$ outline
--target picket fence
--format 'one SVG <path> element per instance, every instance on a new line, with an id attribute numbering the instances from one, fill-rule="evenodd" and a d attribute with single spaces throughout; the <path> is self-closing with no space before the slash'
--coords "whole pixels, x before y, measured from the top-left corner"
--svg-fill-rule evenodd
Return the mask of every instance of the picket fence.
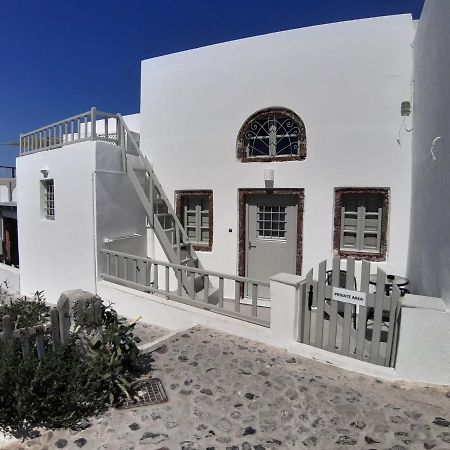
<path id="1" fill-rule="evenodd" d="M 51 341 L 51 348 L 53 351 L 57 350 L 68 340 L 70 333 L 70 310 L 67 302 L 57 307 L 53 307 L 50 311 L 50 322 L 35 325 L 35 326 L 16 329 L 13 328 L 11 318 L 7 315 L 2 318 L 3 331 L 0 334 L 0 340 L 4 341 L 8 347 L 15 349 L 15 340 L 21 341 L 21 351 L 24 359 L 30 359 L 33 351 L 36 351 L 39 359 L 43 358 L 45 354 L 45 334 L 50 335 Z"/>

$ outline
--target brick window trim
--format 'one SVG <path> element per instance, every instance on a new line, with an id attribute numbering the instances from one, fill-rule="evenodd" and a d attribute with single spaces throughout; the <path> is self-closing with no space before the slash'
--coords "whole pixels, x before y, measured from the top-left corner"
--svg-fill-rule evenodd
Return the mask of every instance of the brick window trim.
<path id="1" fill-rule="evenodd" d="M 375 262 L 385 261 L 387 253 L 387 237 L 389 210 L 389 188 L 356 188 L 344 187 L 342 188 L 335 188 L 334 199 L 334 222 L 333 247 L 335 255 L 342 257 L 353 257 L 357 260 L 365 260 Z M 382 196 L 383 200 L 383 211 L 381 227 L 381 233 L 380 252 L 371 252 L 351 251 L 341 250 L 340 247 L 341 223 L 341 218 L 342 196 L 345 194 L 364 194 L 368 195 L 373 194 Z"/>
<path id="2" fill-rule="evenodd" d="M 237 154 L 237 160 L 242 163 L 261 162 L 272 162 L 295 161 L 300 161 L 306 159 L 306 129 L 303 121 L 296 113 L 289 109 L 284 107 L 270 107 L 268 108 L 262 109 L 256 112 L 246 119 L 239 131 L 236 144 Z M 274 157 L 266 156 L 256 157 L 246 157 L 245 155 L 243 143 L 245 132 L 250 122 L 260 116 L 268 115 L 272 113 L 280 113 L 292 118 L 299 126 L 302 130 L 304 135 L 304 143 L 301 143 L 299 147 L 299 153 L 295 155 L 289 155 Z"/>
<path id="3" fill-rule="evenodd" d="M 185 198 L 188 197 L 198 196 L 201 197 L 208 197 L 209 235 L 209 240 L 208 244 L 192 244 L 192 248 L 196 251 L 212 252 L 213 243 L 213 191 L 209 190 L 197 190 L 193 191 L 176 191 L 176 214 L 182 225 L 185 226 L 184 221 L 184 214 Z"/>

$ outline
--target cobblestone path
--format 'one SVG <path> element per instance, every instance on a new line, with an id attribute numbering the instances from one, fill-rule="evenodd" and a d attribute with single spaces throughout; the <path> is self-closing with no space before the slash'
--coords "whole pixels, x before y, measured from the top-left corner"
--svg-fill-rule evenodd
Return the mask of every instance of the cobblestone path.
<path id="1" fill-rule="evenodd" d="M 112 410 L 92 420 L 87 428 L 79 432 L 57 431 L 47 433 L 36 439 L 9 448 L 119 449 L 224 449 L 233 450 L 294 449 L 421 449 L 450 450 L 450 392 L 448 388 L 408 386 L 400 383 L 391 383 L 341 370 L 334 367 L 296 356 L 262 344 L 201 327 L 197 327 L 170 338 L 166 345 L 154 353 L 153 376 L 162 378 L 169 398 L 169 403 L 129 410 Z"/>

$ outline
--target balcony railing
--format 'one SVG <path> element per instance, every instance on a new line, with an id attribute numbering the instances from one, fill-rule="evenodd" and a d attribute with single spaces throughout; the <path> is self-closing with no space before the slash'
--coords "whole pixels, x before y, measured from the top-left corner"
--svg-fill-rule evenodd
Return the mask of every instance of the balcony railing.
<path id="1" fill-rule="evenodd" d="M 99 111 L 92 107 L 90 111 L 74 116 L 38 129 L 25 134 L 20 134 L 20 156 L 53 149 L 67 145 L 91 140 L 108 142 L 118 145 L 120 141 L 120 135 L 119 116 L 114 114 L 107 113 Z"/>

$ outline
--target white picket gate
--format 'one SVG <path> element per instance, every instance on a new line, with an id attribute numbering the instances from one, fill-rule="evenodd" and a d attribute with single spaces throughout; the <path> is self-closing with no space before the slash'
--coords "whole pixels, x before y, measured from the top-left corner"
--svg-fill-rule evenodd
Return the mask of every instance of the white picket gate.
<path id="1" fill-rule="evenodd" d="M 382 366 L 394 367 L 395 363 L 398 333 L 400 321 L 400 301 L 401 292 L 398 286 L 394 284 L 392 290 L 386 291 L 386 273 L 377 267 L 377 283 L 372 293 L 369 286 L 370 263 L 362 260 L 361 275 L 358 283 L 355 276 L 355 258 L 348 258 L 345 270 L 341 270 L 341 259 L 333 258 L 332 270 L 327 271 L 327 262 L 323 261 L 319 264 L 317 280 L 311 268 L 300 288 L 298 341 L 302 343 Z M 357 306 L 351 303 L 334 299 L 341 288 L 359 292 L 353 296 L 365 298 L 364 306 Z"/>

